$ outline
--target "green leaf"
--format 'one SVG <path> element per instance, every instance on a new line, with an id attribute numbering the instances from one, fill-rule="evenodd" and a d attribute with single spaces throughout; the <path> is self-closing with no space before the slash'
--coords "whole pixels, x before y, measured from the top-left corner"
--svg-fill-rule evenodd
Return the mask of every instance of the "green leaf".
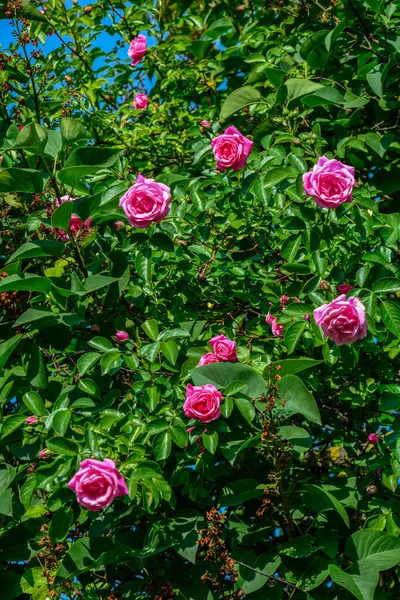
<path id="1" fill-rule="evenodd" d="M 175 341 L 173 340 L 169 340 L 169 341 L 161 343 L 161 351 L 170 363 L 174 365 L 176 364 L 177 357 L 179 352 L 179 347 Z"/>
<path id="2" fill-rule="evenodd" d="M 69 201 L 61 203 L 56 209 L 53 213 L 51 219 L 51 223 L 52 227 L 61 229 L 65 231 L 68 230 L 70 224 L 73 208 L 73 202 Z"/>
<path id="3" fill-rule="evenodd" d="M 281 563 L 281 557 L 277 554 L 267 554 L 255 555 L 255 561 L 254 558 L 250 561 L 243 554 L 235 549 L 233 553 L 233 558 L 245 564 L 236 563 L 235 569 L 238 569 L 239 575 L 237 582 L 237 585 L 248 595 L 258 590 L 266 584 L 267 584 L 271 577 L 278 569 Z M 245 566 L 250 562 L 252 569 Z M 265 597 L 269 599 L 269 587 L 268 590 L 268 596 Z"/>
<path id="4" fill-rule="evenodd" d="M 172 443 L 171 440 L 171 435 L 169 431 L 164 431 L 166 432 L 161 433 L 155 437 L 154 442 L 153 448 L 154 456 L 156 460 L 164 460 L 168 458 L 171 452 Z"/>
<path id="5" fill-rule="evenodd" d="M 364 264 L 366 265 L 361 266 L 359 270 L 357 271 L 356 276 L 356 281 L 359 287 L 362 288 L 368 278 L 371 268 L 372 267 L 368 264 Z"/>
<path id="6" fill-rule="evenodd" d="M 107 339 L 103 337 L 97 336 L 96 337 L 88 341 L 88 345 L 89 345 L 97 350 L 104 352 L 114 349 L 114 345 Z"/>
<path id="7" fill-rule="evenodd" d="M 62 148 L 62 140 L 60 131 L 47 130 L 47 142 L 44 150 L 44 154 L 52 158 L 56 158 Z"/>
<path id="8" fill-rule="evenodd" d="M 288 354 L 293 353 L 305 329 L 306 325 L 305 321 L 301 322 L 296 322 L 291 324 L 287 324 L 284 329 L 284 343 L 286 347 Z"/>
<path id="9" fill-rule="evenodd" d="M 91 369 L 100 359 L 101 355 L 98 353 L 88 352 L 90 353 L 86 353 L 79 358 L 77 362 L 77 366 L 79 375 L 81 377 Z"/>
<path id="10" fill-rule="evenodd" d="M 185 447 L 188 441 L 188 436 L 187 432 L 185 428 L 176 426 L 172 426 L 170 429 L 171 437 L 175 444 L 181 448 Z"/>
<path id="11" fill-rule="evenodd" d="M 151 279 L 152 263 L 152 259 L 141 252 L 139 252 L 136 258 L 135 264 L 136 266 L 136 270 L 138 274 L 146 283 L 150 283 Z"/>
<path id="12" fill-rule="evenodd" d="M 0 193 L 13 193 L 17 192 L 28 193 L 35 193 L 39 194 L 43 192 L 44 182 L 41 172 L 32 169 L 10 168 L 5 168 L 0 170 Z"/>
<path id="13" fill-rule="evenodd" d="M 255 409 L 253 405 L 250 401 L 243 398 L 236 398 L 235 400 L 235 404 L 243 416 L 250 425 L 253 420 L 254 420 L 255 416 Z"/>
<path id="14" fill-rule="evenodd" d="M 12 517 L 13 513 L 12 498 L 12 491 L 10 488 L 0 492 L 0 514 Z"/>
<path id="15" fill-rule="evenodd" d="M 301 380 L 296 375 L 285 375 L 277 384 L 280 398 L 285 401 L 284 407 L 279 409 L 289 416 L 296 414 L 300 414 L 310 421 L 321 425 L 321 417 L 316 403 L 312 395 L 307 389 Z"/>
<path id="16" fill-rule="evenodd" d="M 312 484 L 308 484 L 306 487 L 307 492 L 311 493 L 321 499 L 323 503 L 323 511 L 328 509 L 332 509 L 336 511 L 340 516 L 348 528 L 350 526 L 349 519 L 345 509 L 339 501 L 328 491 L 323 488 L 323 487 Z"/>
<path id="17" fill-rule="evenodd" d="M 40 395 L 37 392 L 31 391 L 26 393 L 23 397 L 23 402 L 27 407 L 30 413 L 32 413 L 37 416 L 43 416 L 45 410 L 44 403 Z"/>
<path id="18" fill-rule="evenodd" d="M 345 105 L 346 101 L 340 92 L 333 87 L 327 86 L 319 90 L 312 94 L 302 98 L 302 102 L 305 106 L 311 107 L 323 105 Z"/>
<path id="19" fill-rule="evenodd" d="M 21 334 L 18 334 L 0 344 L 0 371 L 2 371 L 8 359 L 16 348 L 23 337 Z"/>
<path id="20" fill-rule="evenodd" d="M 19 260 L 30 258 L 51 256 L 54 257 L 61 257 L 65 249 L 65 245 L 58 241 L 44 240 L 36 240 L 34 241 L 26 242 L 16 250 L 8 260 L 6 264 L 13 262 L 18 259 Z"/>
<path id="21" fill-rule="evenodd" d="M 396 302 L 392 301 L 384 301 L 381 306 L 381 312 L 382 320 L 387 329 L 397 337 L 400 338 L 400 307 Z"/>
<path id="22" fill-rule="evenodd" d="M 69 423 L 72 413 L 73 412 L 69 409 L 66 408 L 58 410 L 54 416 L 52 423 L 54 430 L 62 437 L 64 436 L 68 428 Z"/>
<path id="23" fill-rule="evenodd" d="M 51 280 L 46 277 L 42 277 L 31 273 L 25 273 L 21 275 L 15 274 L 11 275 L 0 281 L 0 293 L 8 291 L 33 291 L 37 292 L 48 293 L 52 287 Z"/>
<path id="24" fill-rule="evenodd" d="M 359 600 L 373 600 L 376 586 L 378 582 L 379 573 L 376 567 L 371 563 L 362 561 L 353 566 L 350 572 L 346 572 L 335 565 L 329 565 L 329 573 L 333 581 L 339 586 L 343 587 Z"/>
<path id="25" fill-rule="evenodd" d="M 4 421 L 3 425 L 1 429 L 1 439 L 2 439 L 9 435 L 18 429 L 24 424 L 26 420 L 26 416 L 18 415 L 12 415 L 6 417 Z"/>
<path id="26" fill-rule="evenodd" d="M 218 433 L 215 431 L 211 433 L 206 432 L 202 434 L 201 438 L 205 448 L 212 454 L 215 454 L 218 444 Z"/>
<path id="27" fill-rule="evenodd" d="M 293 452 L 303 453 L 309 449 L 312 444 L 312 440 L 310 435 L 304 428 L 295 426 L 281 426 L 278 430 L 279 435 L 282 439 L 287 440 L 293 445 Z"/>
<path id="28" fill-rule="evenodd" d="M 393 278 L 383 278 L 373 283 L 372 291 L 376 293 L 392 293 L 400 291 L 400 280 Z"/>
<path id="29" fill-rule="evenodd" d="M 256 88 L 249 86 L 244 86 L 246 87 L 239 88 L 233 91 L 225 100 L 221 108 L 220 115 L 220 119 L 225 119 L 237 111 L 252 104 L 260 102 L 261 94 Z"/>
<path id="30" fill-rule="evenodd" d="M 173 527 L 179 536 L 180 541 L 179 546 L 175 547 L 175 551 L 186 560 L 195 565 L 197 552 L 199 547 L 198 540 L 200 536 L 198 532 L 204 527 L 204 517 L 202 513 L 194 509 L 188 509 L 175 512 L 173 518 Z"/>
<path id="31" fill-rule="evenodd" d="M 322 89 L 324 86 L 315 82 L 305 79 L 296 78 L 287 80 L 284 84 L 284 89 L 283 100 L 286 100 L 288 103 L 298 99 L 305 95 L 313 93 L 318 90 Z"/>
<path id="32" fill-rule="evenodd" d="M 238 479 L 224 486 L 218 500 L 218 505 L 230 507 L 240 505 L 250 499 L 257 498 L 263 495 L 263 489 L 258 488 L 258 483 L 253 479 Z"/>
<path id="33" fill-rule="evenodd" d="M 53 544 L 64 541 L 68 534 L 73 522 L 73 511 L 68 507 L 61 507 L 53 516 L 50 523 L 49 532 L 49 537 Z"/>
<path id="34" fill-rule="evenodd" d="M 144 321 L 141 326 L 144 331 L 152 341 L 157 341 L 159 333 L 159 329 L 158 325 L 156 321 L 151 319 L 151 320 Z"/>
<path id="35" fill-rule="evenodd" d="M 62 138 L 63 146 L 70 145 L 77 141 L 90 139 L 91 135 L 86 129 L 83 125 L 81 121 L 77 119 L 66 117 L 60 118 L 60 129 Z"/>
<path id="36" fill-rule="evenodd" d="M 237 381 L 243 382 L 246 386 L 242 393 L 251 398 L 260 397 L 266 390 L 265 380 L 253 369 L 241 363 L 225 362 L 219 362 L 199 367 L 189 372 L 195 385 L 203 385 L 210 383 L 219 389 L 227 387 L 230 384 Z"/>
<path id="37" fill-rule="evenodd" d="M 266 172 L 263 176 L 262 180 L 265 188 L 272 187 L 276 185 L 282 181 L 289 178 L 294 177 L 293 170 L 289 167 L 278 167 L 270 169 L 267 173 Z"/>
<path id="38" fill-rule="evenodd" d="M 387 533 L 370 529 L 363 529 L 354 533 L 348 541 L 346 547 L 346 551 L 352 559 L 372 564 L 380 571 L 390 569 L 396 566 L 400 561 L 400 540 L 397 538 Z"/>
<path id="39" fill-rule="evenodd" d="M 21 148 L 25 150 L 28 150 L 37 155 L 43 155 L 47 142 L 47 130 L 36 123 L 28 123 L 19 133 L 16 139 L 14 148 Z"/>
<path id="40" fill-rule="evenodd" d="M 381 99 L 384 95 L 382 78 L 384 66 L 383 64 L 379 64 L 374 66 L 370 72 L 366 74 L 366 79 L 373 91 Z"/>
<path id="41" fill-rule="evenodd" d="M 85 280 L 84 286 L 88 293 L 90 293 L 98 290 L 108 286 L 114 283 L 118 282 L 118 278 L 111 277 L 100 275 L 92 275 Z"/>
<path id="42" fill-rule="evenodd" d="M 46 441 L 46 446 L 51 450 L 59 454 L 70 456 L 76 456 L 79 452 L 79 448 L 77 444 L 73 441 L 65 438 L 53 438 Z"/>
<path id="43" fill-rule="evenodd" d="M 285 375 L 294 374 L 300 372 L 309 368 L 315 367 L 323 363 L 324 361 L 312 359 L 304 357 L 305 358 L 298 358 L 281 360 L 274 362 L 266 367 L 264 374 L 266 374 L 269 372 L 273 375 L 278 372 L 283 378 Z"/>

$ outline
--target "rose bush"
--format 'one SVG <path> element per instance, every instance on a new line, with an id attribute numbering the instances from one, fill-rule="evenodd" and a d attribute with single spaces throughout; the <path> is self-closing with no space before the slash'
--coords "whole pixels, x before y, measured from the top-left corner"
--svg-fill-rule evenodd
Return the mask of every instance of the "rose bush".
<path id="1" fill-rule="evenodd" d="M 2 600 L 98 599 L 259 600 L 397 600 L 399 576 L 400 354 L 398 36 L 400 9 L 396 2 L 375 0 L 336 2 L 250 0 L 241 5 L 223 0 L 72 2 L 15 0 L 1 4 L 0 101 L 1 210 L 0 329 L 0 579 Z"/>

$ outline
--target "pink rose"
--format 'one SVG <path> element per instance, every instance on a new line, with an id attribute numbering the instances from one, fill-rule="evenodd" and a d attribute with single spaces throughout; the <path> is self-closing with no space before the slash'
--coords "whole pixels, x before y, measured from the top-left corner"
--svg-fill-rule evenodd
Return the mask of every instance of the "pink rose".
<path id="1" fill-rule="evenodd" d="M 146 95 L 144 94 L 139 94 L 134 97 L 134 108 L 137 109 L 146 109 L 148 106 L 148 100 Z"/>
<path id="2" fill-rule="evenodd" d="M 354 175 L 355 171 L 354 167 L 348 166 L 335 159 L 329 159 L 324 156 L 319 158 L 317 164 L 313 167 L 312 171 L 303 175 L 303 186 L 307 194 L 314 197 L 315 202 L 322 208 L 335 208 L 343 203 L 352 201 L 352 193 L 353 187 L 357 186 Z"/>
<path id="3" fill-rule="evenodd" d="M 240 170 L 245 166 L 247 159 L 253 147 L 253 142 L 249 139 L 243 136 L 234 126 L 229 126 L 223 134 L 215 138 L 211 142 L 212 148 L 214 155 L 217 160 L 217 169 L 222 170 L 230 168 L 234 170 Z"/>
<path id="4" fill-rule="evenodd" d="M 106 458 L 103 462 L 93 459 L 86 459 L 80 463 L 80 468 L 68 484 L 68 487 L 75 491 L 78 503 L 93 512 L 97 512 L 111 505 L 115 498 L 129 493 L 125 481 L 112 460 Z"/>
<path id="5" fill-rule="evenodd" d="M 44 449 L 40 451 L 39 450 L 38 457 L 41 459 L 43 459 L 47 457 L 51 454 L 51 451 L 48 449 Z"/>
<path id="6" fill-rule="evenodd" d="M 354 287 L 348 284 L 340 284 L 337 289 L 338 289 L 339 294 L 343 294 L 347 295 L 347 293 L 353 289 L 354 289 Z"/>
<path id="7" fill-rule="evenodd" d="M 39 422 L 39 419 L 37 417 L 31 416 L 32 417 L 27 417 L 25 422 L 28 424 L 35 424 Z"/>
<path id="8" fill-rule="evenodd" d="M 71 217 L 69 227 L 75 238 L 81 229 L 88 229 L 90 226 L 92 218 L 90 217 L 84 222 L 76 215 L 72 214 Z M 66 242 L 69 240 L 69 236 L 64 230 L 60 229 L 54 229 L 57 236 L 61 241 Z M 72 202 L 76 199 L 65 195 L 67 196 L 60 197 L 60 202 L 57 198 L 55 203 L 57 207 L 62 203 L 68 201 Z"/>
<path id="9" fill-rule="evenodd" d="M 219 335 L 212 338 L 209 342 L 211 347 L 213 351 L 221 361 L 233 361 L 237 360 L 236 349 L 236 343 L 228 338 L 224 335 Z"/>
<path id="10" fill-rule="evenodd" d="M 166 184 L 158 183 L 151 179 L 146 179 L 139 173 L 136 182 L 124 195 L 120 200 L 119 204 L 124 210 L 130 225 L 142 228 L 147 228 L 153 222 L 159 223 L 168 213 L 170 209 L 169 205 L 171 197 L 170 189 Z"/>
<path id="11" fill-rule="evenodd" d="M 367 439 L 370 444 L 374 444 L 378 443 L 379 440 L 379 436 L 376 434 L 373 433 L 368 435 Z"/>
<path id="12" fill-rule="evenodd" d="M 289 297 L 285 295 L 282 295 L 279 301 L 281 304 L 285 304 L 289 301 Z"/>
<path id="13" fill-rule="evenodd" d="M 211 123 L 207 122 L 209 121 L 203 120 L 201 122 L 201 126 L 206 127 L 211 127 Z"/>
<path id="14" fill-rule="evenodd" d="M 283 333 L 284 324 L 278 324 L 276 318 L 271 316 L 269 312 L 266 317 L 266 323 L 270 324 L 272 328 L 272 334 L 276 337 L 280 337 L 284 334 Z"/>
<path id="15" fill-rule="evenodd" d="M 221 413 L 220 408 L 220 403 L 223 397 L 216 387 L 210 384 L 207 384 L 203 386 L 194 386 L 188 383 L 186 390 L 186 399 L 183 408 L 186 417 L 197 419 L 205 423 L 212 421 L 220 417 Z"/>
<path id="16" fill-rule="evenodd" d="M 201 366 L 216 362 L 220 362 L 222 360 L 215 354 L 211 353 L 207 353 L 201 357 L 199 361 L 198 366 Z"/>
<path id="17" fill-rule="evenodd" d="M 320 281 L 320 286 L 321 290 L 326 291 L 330 290 L 329 289 L 329 284 L 328 284 L 323 280 Z"/>
<path id="18" fill-rule="evenodd" d="M 116 223 L 115 221 L 115 227 L 117 230 L 117 231 L 125 224 L 121 221 L 117 221 Z"/>
<path id="19" fill-rule="evenodd" d="M 140 34 L 137 38 L 133 39 L 128 50 L 128 56 L 133 59 L 131 65 L 134 66 L 138 64 L 142 59 L 146 52 L 147 46 L 147 40 L 146 35 Z"/>
<path id="20" fill-rule="evenodd" d="M 330 338 L 339 346 L 346 344 L 351 344 L 367 335 L 367 328 L 365 308 L 361 301 L 357 298 L 351 296 L 347 301 L 345 295 L 343 294 L 329 304 L 325 304 L 313 311 L 316 324 L 322 328 L 324 337 Z"/>
<path id="21" fill-rule="evenodd" d="M 120 341 L 124 341 L 128 339 L 129 339 L 129 335 L 127 332 L 123 331 L 117 331 L 115 335 L 116 340 L 120 342 Z"/>

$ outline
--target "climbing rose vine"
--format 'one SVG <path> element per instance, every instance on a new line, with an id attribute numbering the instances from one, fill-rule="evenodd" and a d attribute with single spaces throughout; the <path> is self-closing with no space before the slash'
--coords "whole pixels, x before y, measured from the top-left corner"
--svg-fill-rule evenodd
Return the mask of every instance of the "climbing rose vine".
<path id="1" fill-rule="evenodd" d="M 230 0 L 107 0 L 5 0 L 0 6 L 0 305 L 0 568 L 1 600 L 224 600 L 398 600 L 400 548 L 400 462 L 399 85 L 400 3 L 388 0 L 313 1 L 309 0 L 246 0 L 241 6 Z"/>

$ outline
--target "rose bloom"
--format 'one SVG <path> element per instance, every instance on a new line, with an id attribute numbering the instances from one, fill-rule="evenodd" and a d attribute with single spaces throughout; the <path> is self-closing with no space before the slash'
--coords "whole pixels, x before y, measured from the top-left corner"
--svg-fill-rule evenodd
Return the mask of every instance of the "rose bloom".
<path id="1" fill-rule="evenodd" d="M 272 329 L 272 334 L 276 337 L 280 337 L 284 334 L 283 333 L 284 324 L 278 324 L 276 318 L 271 316 L 269 312 L 266 317 L 266 323 L 271 325 Z"/>
<path id="2" fill-rule="evenodd" d="M 164 184 L 155 182 L 154 180 L 144 178 L 139 172 L 136 182 L 124 195 L 119 202 L 119 206 L 122 207 L 129 221 L 130 225 L 142 228 L 148 228 L 152 222 L 159 223 L 168 213 L 170 209 L 169 205 L 171 197 L 170 188 Z"/>
<path id="3" fill-rule="evenodd" d="M 68 483 L 68 487 L 75 491 L 78 503 L 93 512 L 97 512 L 111 505 L 115 498 L 129 493 L 125 481 L 112 460 L 106 458 L 103 462 L 95 459 L 87 459 L 81 462 L 79 470 Z"/>
<path id="4" fill-rule="evenodd" d="M 330 338 L 339 346 L 346 344 L 351 344 L 367 335 L 367 328 L 365 308 L 361 301 L 357 298 L 351 296 L 347 301 L 345 295 L 343 294 L 329 304 L 325 304 L 313 311 L 316 324 L 322 328 L 324 337 Z"/>
<path id="5" fill-rule="evenodd" d="M 201 122 L 201 126 L 206 127 L 211 127 L 211 123 L 207 122 L 209 121 L 203 120 Z"/>
<path id="6" fill-rule="evenodd" d="M 119 341 L 124 341 L 128 339 L 129 339 L 129 335 L 127 332 L 123 331 L 117 331 L 115 335 L 116 340 Z"/>
<path id="7" fill-rule="evenodd" d="M 290 298 L 288 296 L 284 295 L 282 295 L 279 301 L 282 304 L 286 304 L 288 302 Z"/>
<path id="8" fill-rule="evenodd" d="M 341 284 L 337 286 L 337 287 L 339 294 L 343 294 L 347 295 L 347 293 L 353 289 L 354 289 L 354 287 L 348 284 Z"/>
<path id="9" fill-rule="evenodd" d="M 148 106 L 148 100 L 146 95 L 144 94 L 139 94 L 134 97 L 134 108 L 137 109 L 146 109 Z"/>
<path id="10" fill-rule="evenodd" d="M 233 361 L 237 360 L 236 349 L 236 343 L 228 338 L 224 335 L 219 335 L 212 338 L 209 342 L 211 347 L 213 351 L 221 361 Z"/>
<path id="11" fill-rule="evenodd" d="M 147 39 L 145 35 L 139 34 L 137 38 L 133 39 L 128 50 L 128 56 L 133 59 L 131 65 L 134 66 L 138 64 L 142 59 L 146 52 L 147 46 Z"/>
<path id="12" fill-rule="evenodd" d="M 368 435 L 367 439 L 369 443 L 374 444 L 378 443 L 379 439 L 379 436 L 376 434 L 373 433 Z"/>
<path id="13" fill-rule="evenodd" d="M 116 223 L 115 221 L 115 227 L 117 230 L 117 231 L 125 224 L 121 221 L 117 221 Z"/>
<path id="14" fill-rule="evenodd" d="M 186 417 L 200 420 L 201 422 L 206 423 L 210 422 L 220 417 L 221 413 L 220 408 L 220 403 L 223 397 L 216 387 L 210 384 L 207 384 L 203 386 L 194 386 L 188 383 L 186 390 L 186 399 L 183 408 Z"/>
<path id="15" fill-rule="evenodd" d="M 40 451 L 39 450 L 38 456 L 40 459 L 44 459 L 45 458 L 51 454 L 51 451 L 48 449 L 44 449 Z"/>
<path id="16" fill-rule="evenodd" d="M 28 424 L 35 424 L 39 422 L 39 419 L 37 417 L 31 416 L 32 417 L 27 417 L 25 422 Z"/>
<path id="17" fill-rule="evenodd" d="M 343 203 L 352 201 L 352 193 L 353 187 L 357 186 L 354 175 L 355 171 L 354 167 L 345 165 L 341 162 L 335 159 L 329 159 L 324 156 L 319 158 L 317 164 L 313 167 L 312 171 L 303 175 L 303 186 L 307 194 L 314 197 L 315 202 L 322 208 L 335 208 Z"/>
<path id="18" fill-rule="evenodd" d="M 76 215 L 72 214 L 71 217 L 69 227 L 75 238 L 81 229 L 88 229 L 90 226 L 92 218 L 90 217 L 84 222 Z M 55 232 L 60 241 L 66 242 L 69 240 L 69 236 L 64 230 L 60 229 L 55 229 Z M 76 199 L 65 195 L 67 196 L 60 197 L 60 202 L 57 198 L 55 203 L 58 208 L 61 203 L 69 201 L 72 202 Z"/>
<path id="19" fill-rule="evenodd" d="M 198 366 L 201 366 L 209 364 L 216 362 L 221 362 L 221 359 L 215 354 L 211 353 L 207 353 L 201 357 L 199 361 Z"/>
<path id="20" fill-rule="evenodd" d="M 249 139 L 243 136 L 234 126 L 229 126 L 223 134 L 215 138 L 211 141 L 212 149 L 217 162 L 217 169 L 222 170 L 230 168 L 234 170 L 240 170 L 245 166 L 247 159 L 253 147 L 253 142 Z"/>

